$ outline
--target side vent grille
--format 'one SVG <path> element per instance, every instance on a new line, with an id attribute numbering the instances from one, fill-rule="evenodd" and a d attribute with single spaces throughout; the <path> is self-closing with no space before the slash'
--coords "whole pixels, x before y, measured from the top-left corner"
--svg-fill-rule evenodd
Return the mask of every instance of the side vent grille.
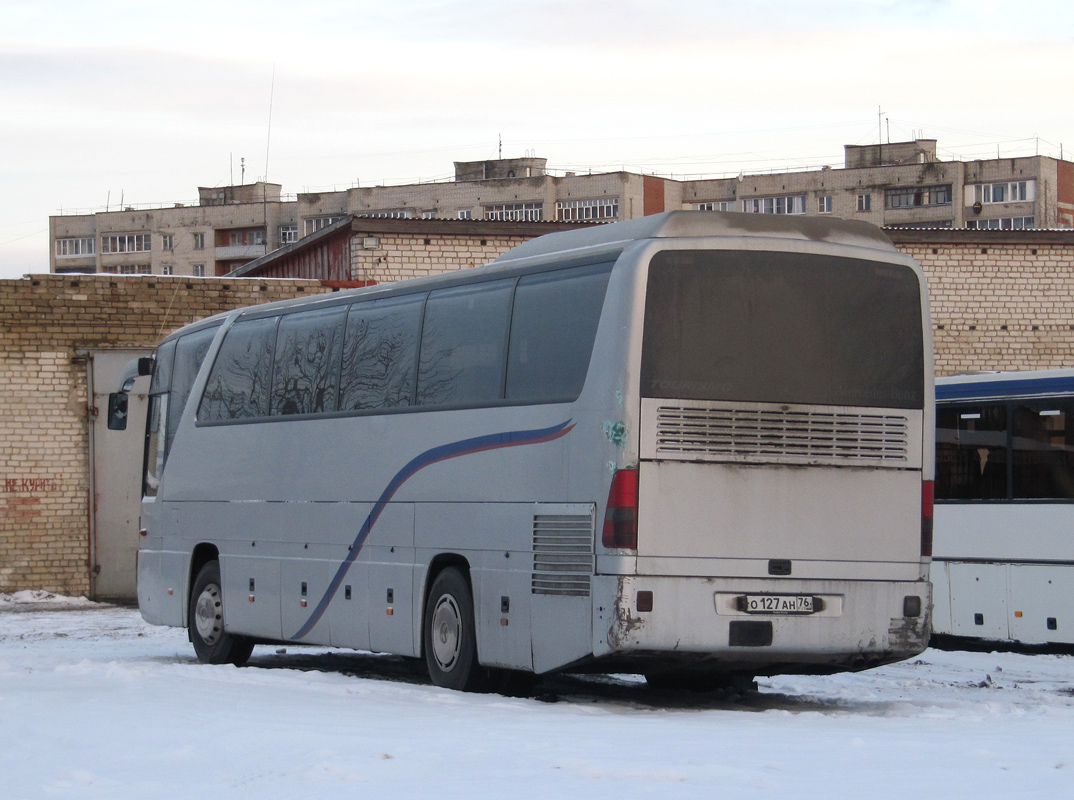
<path id="1" fill-rule="evenodd" d="M 904 465 L 908 459 L 909 421 L 905 415 L 882 413 L 824 412 L 772 409 L 703 408 L 662 405 L 657 408 L 656 457 L 698 460 L 846 464 L 857 463 Z"/>
<path id="2" fill-rule="evenodd" d="M 533 545 L 534 561 L 531 587 L 533 594 L 585 597 L 590 596 L 590 577 L 593 573 L 593 514 L 577 515 L 540 514 L 533 517 Z"/>

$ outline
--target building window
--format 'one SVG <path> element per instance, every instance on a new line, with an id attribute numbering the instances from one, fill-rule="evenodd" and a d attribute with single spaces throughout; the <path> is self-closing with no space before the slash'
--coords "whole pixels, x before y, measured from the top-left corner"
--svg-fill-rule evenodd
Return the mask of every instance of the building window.
<path id="1" fill-rule="evenodd" d="M 691 206 L 692 210 L 707 211 L 735 211 L 735 201 L 709 201 L 694 203 Z"/>
<path id="2" fill-rule="evenodd" d="M 198 250 L 204 249 L 205 245 L 205 235 L 203 232 L 193 233 L 193 249 Z"/>
<path id="3" fill-rule="evenodd" d="M 618 215 L 619 198 L 602 198 L 600 199 L 564 201 L 556 202 L 556 219 L 564 221 L 575 221 L 617 219 Z"/>
<path id="4" fill-rule="evenodd" d="M 466 219 L 468 220 L 473 218 L 472 209 L 466 208 L 468 209 L 459 209 L 457 212 L 457 219 Z"/>
<path id="5" fill-rule="evenodd" d="M 390 209 L 374 210 L 366 212 L 361 216 L 380 218 L 405 219 L 410 219 L 414 217 L 414 213 L 413 209 L 407 208 L 400 208 L 396 209 Z"/>
<path id="6" fill-rule="evenodd" d="M 95 239 L 92 237 L 82 237 L 78 238 L 71 238 L 57 239 L 55 243 L 55 254 L 58 258 L 87 256 L 95 254 Z"/>
<path id="7" fill-rule="evenodd" d="M 192 270 L 193 276 L 198 277 L 205 277 L 205 264 L 194 264 Z"/>
<path id="8" fill-rule="evenodd" d="M 818 197 L 818 213 L 822 214 L 831 213 L 832 211 L 832 196 L 822 196 Z"/>
<path id="9" fill-rule="evenodd" d="M 1012 202 L 1030 202 L 1035 200 L 1035 180 L 980 184 L 969 187 L 968 196 L 970 206 L 975 202 L 986 204 Z"/>
<path id="10" fill-rule="evenodd" d="M 170 251 L 174 249 L 174 238 L 172 234 L 163 234 L 161 237 L 162 249 L 166 251 Z"/>
<path id="11" fill-rule="evenodd" d="M 265 245 L 265 235 L 263 230 L 256 230 L 250 232 L 248 236 L 249 243 L 252 245 Z"/>
<path id="12" fill-rule="evenodd" d="M 104 270 L 108 273 L 126 275 L 147 274 L 151 274 L 151 266 L 148 264 L 133 264 L 131 265 L 118 265 L 113 267 L 109 267 Z"/>
<path id="13" fill-rule="evenodd" d="M 308 218 L 304 220 L 304 237 L 327 227 L 343 218 L 342 216 L 328 216 L 320 217 Z"/>
<path id="14" fill-rule="evenodd" d="M 946 205 L 952 204 L 952 187 L 949 183 L 945 185 L 891 188 L 886 190 L 885 195 L 886 208 L 891 209 Z"/>
<path id="15" fill-rule="evenodd" d="M 488 220 L 507 221 L 543 221 L 543 205 L 539 202 L 526 202 L 528 203 L 497 204 L 484 207 L 484 218 Z"/>
<path id="16" fill-rule="evenodd" d="M 243 231 L 231 231 L 229 234 L 229 246 L 239 246 L 243 245 Z"/>
<path id="17" fill-rule="evenodd" d="M 805 214 L 805 195 L 767 197 L 747 199 L 742 201 L 744 212 L 749 213 L 776 214 Z"/>
<path id="18" fill-rule="evenodd" d="M 174 274 L 174 267 L 171 265 L 162 265 L 162 275 L 170 276 Z"/>
<path id="19" fill-rule="evenodd" d="M 280 227 L 279 239 L 281 244 L 287 244 L 295 242 L 298 240 L 298 229 L 297 224 L 288 224 Z"/>
<path id="20" fill-rule="evenodd" d="M 1030 229 L 1035 228 L 1035 217 L 1031 216 L 1025 216 L 1021 217 L 1015 217 L 967 220 L 967 228 L 980 230 L 989 229 L 1014 230 Z"/>
<path id="21" fill-rule="evenodd" d="M 151 248 L 151 239 L 150 234 L 126 234 L 124 235 L 116 235 L 102 236 L 101 253 L 149 252 Z"/>
<path id="22" fill-rule="evenodd" d="M 435 219 L 439 216 L 436 209 L 429 209 L 427 210 L 423 210 L 421 214 L 421 219 Z"/>
<path id="23" fill-rule="evenodd" d="M 857 197 L 857 211 L 862 212 L 867 212 L 871 210 L 871 194 L 859 194 Z"/>

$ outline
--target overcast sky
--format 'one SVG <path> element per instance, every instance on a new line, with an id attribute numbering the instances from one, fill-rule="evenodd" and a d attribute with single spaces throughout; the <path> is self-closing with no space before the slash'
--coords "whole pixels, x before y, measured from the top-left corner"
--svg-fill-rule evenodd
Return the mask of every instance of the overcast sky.
<path id="1" fill-rule="evenodd" d="M 198 187 L 239 183 L 243 157 L 246 183 L 267 176 L 287 193 L 452 177 L 452 161 L 496 158 L 501 135 L 503 157 L 542 156 L 553 169 L 723 175 L 842 163 L 843 145 L 935 137 L 944 159 L 1066 153 L 1074 147 L 1074 5 L 1067 0 L 798 0 L 494 0 L 187 0 L 167 5 L 137 0 L 0 0 L 0 278 L 48 270 L 48 215 L 136 204 L 195 201 Z"/>

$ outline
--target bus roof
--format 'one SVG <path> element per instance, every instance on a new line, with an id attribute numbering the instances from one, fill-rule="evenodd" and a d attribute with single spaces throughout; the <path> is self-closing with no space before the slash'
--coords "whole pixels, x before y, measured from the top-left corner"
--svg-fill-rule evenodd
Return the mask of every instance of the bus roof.
<path id="1" fill-rule="evenodd" d="M 600 224 L 576 230 L 547 234 L 516 246 L 496 259 L 493 263 L 582 249 L 619 244 L 625 245 L 633 241 L 660 238 L 691 238 L 734 237 L 789 239 L 803 241 L 817 241 L 898 252 L 879 228 L 866 222 L 822 217 L 703 211 L 670 211 L 635 219 L 609 224 Z"/>
<path id="2" fill-rule="evenodd" d="M 1043 397 L 1063 395 L 1074 395 L 1074 369 L 1015 371 L 984 373 L 936 378 L 936 399 L 937 403 L 973 400 Z"/>

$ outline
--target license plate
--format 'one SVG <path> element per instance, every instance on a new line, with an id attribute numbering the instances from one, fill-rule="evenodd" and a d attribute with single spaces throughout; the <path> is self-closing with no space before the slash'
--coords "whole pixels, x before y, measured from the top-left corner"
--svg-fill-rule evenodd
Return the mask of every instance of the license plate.
<path id="1" fill-rule="evenodd" d="M 786 615 L 811 614 L 814 612 L 814 598 L 809 595 L 745 595 L 742 611 L 751 614 Z"/>

